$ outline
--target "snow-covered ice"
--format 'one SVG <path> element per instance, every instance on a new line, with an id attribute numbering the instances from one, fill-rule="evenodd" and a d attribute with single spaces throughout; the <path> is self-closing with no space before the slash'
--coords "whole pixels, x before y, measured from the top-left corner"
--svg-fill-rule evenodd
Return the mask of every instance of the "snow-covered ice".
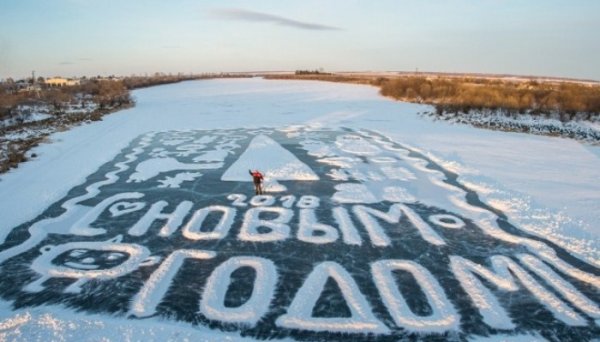
<path id="1" fill-rule="evenodd" d="M 136 107 L 107 116 L 101 121 L 49 136 L 51 141 L 34 149 L 39 157 L 0 177 L 0 237 L 7 242 L 0 246 L 3 278 L 0 282 L 0 340 L 50 339 L 239 340 L 241 335 L 262 338 L 338 339 L 370 333 L 383 339 L 435 334 L 451 339 L 511 340 L 577 338 L 584 340 L 600 336 L 599 280 L 600 250 L 600 147 L 588 146 L 572 140 L 484 130 L 426 119 L 416 114 L 430 107 L 392 101 L 379 96 L 374 87 L 302 81 L 270 81 L 255 79 L 187 82 L 135 91 Z M 273 182 L 268 195 L 253 197 L 248 169 L 261 169 Z M 420 287 L 422 293 L 406 296 L 404 282 Z M 544 313 L 529 326 L 527 310 Z M 518 331 L 506 335 L 492 329 L 508 330 L 518 327 Z M 105 298 L 92 309 L 86 301 Z"/>

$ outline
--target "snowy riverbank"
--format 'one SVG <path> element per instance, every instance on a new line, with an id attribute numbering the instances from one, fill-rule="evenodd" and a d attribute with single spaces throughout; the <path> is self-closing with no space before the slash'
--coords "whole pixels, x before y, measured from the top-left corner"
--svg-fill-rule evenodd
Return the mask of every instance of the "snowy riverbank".
<path id="1" fill-rule="evenodd" d="M 503 131 L 525 133 L 575 139 L 584 142 L 596 145 L 600 144 L 600 121 L 578 120 L 572 120 L 563 122 L 556 118 L 548 117 L 541 115 L 517 114 L 510 115 L 493 111 L 473 111 L 468 113 L 451 113 L 437 114 L 433 112 L 428 112 L 421 114 L 434 120 L 444 120 L 453 123 L 471 125 L 475 127 Z"/>

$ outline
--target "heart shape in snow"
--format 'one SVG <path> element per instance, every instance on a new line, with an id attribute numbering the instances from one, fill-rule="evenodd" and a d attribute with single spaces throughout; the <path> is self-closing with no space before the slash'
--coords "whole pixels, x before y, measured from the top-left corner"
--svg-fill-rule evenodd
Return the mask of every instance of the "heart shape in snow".
<path id="1" fill-rule="evenodd" d="M 116 217 L 139 210 L 145 207 L 145 203 L 143 202 L 128 202 L 122 201 L 124 202 L 120 202 L 116 203 L 109 208 L 110 214 L 111 212 L 112 217 Z"/>

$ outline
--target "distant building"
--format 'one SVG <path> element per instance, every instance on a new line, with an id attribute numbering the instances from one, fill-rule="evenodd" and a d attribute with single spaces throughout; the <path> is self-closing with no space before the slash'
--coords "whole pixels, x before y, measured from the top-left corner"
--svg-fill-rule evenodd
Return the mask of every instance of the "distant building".
<path id="1" fill-rule="evenodd" d="M 25 89 L 31 85 L 27 80 L 17 80 L 14 84 L 15 88 L 18 90 Z"/>
<path id="2" fill-rule="evenodd" d="M 26 92 L 37 91 L 41 90 L 41 87 L 37 84 L 33 84 L 28 80 L 23 79 L 25 80 L 19 80 L 14 83 L 14 90 L 20 92 Z"/>
<path id="3" fill-rule="evenodd" d="M 57 87 L 64 86 L 70 86 L 79 85 L 81 81 L 77 80 L 69 79 L 58 77 L 53 77 L 55 78 L 50 78 L 46 79 L 44 83 L 50 86 L 59 86 Z"/>

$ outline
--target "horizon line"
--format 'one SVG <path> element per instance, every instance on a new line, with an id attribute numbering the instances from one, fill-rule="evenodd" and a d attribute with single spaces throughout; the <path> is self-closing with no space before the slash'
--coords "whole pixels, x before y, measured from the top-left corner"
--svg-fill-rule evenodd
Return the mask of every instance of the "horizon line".
<path id="1" fill-rule="evenodd" d="M 434 76 L 439 75 L 453 77 L 470 76 L 488 78 L 510 78 L 533 79 L 563 81 L 570 81 L 592 83 L 600 83 L 600 80 L 588 78 L 583 78 L 564 76 L 554 76 L 501 73 L 471 72 L 426 71 L 388 70 L 340 70 L 336 71 L 322 71 L 323 74 L 354 74 L 366 76 L 373 76 L 391 74 L 388 76 L 414 76 L 423 75 Z M 45 76 L 37 75 L 37 77 L 52 78 L 52 77 L 75 78 L 112 77 L 151 77 L 158 73 L 165 75 L 216 75 L 229 74 L 252 75 L 259 76 L 263 74 L 288 73 L 294 73 L 299 70 L 306 70 L 304 69 L 295 69 L 293 70 L 265 70 L 243 71 L 194 72 L 156 72 L 132 73 L 127 75 L 114 73 L 96 74 L 91 74 L 75 76 L 67 76 L 59 75 Z M 29 76 L 14 78 L 15 77 L 1 77 L 0 81 L 4 81 L 9 78 L 13 78 L 15 81 L 32 78 L 30 74 Z"/>

